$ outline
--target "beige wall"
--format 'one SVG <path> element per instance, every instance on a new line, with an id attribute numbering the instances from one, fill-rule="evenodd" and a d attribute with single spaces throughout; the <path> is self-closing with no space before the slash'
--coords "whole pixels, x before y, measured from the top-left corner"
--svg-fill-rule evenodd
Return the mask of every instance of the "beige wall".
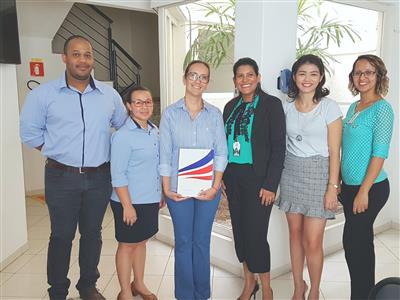
<path id="1" fill-rule="evenodd" d="M 113 38 L 127 50 L 127 51 L 143 68 L 140 73 L 141 75 L 141 84 L 149 88 L 155 97 L 159 97 L 159 76 L 158 33 L 158 19 L 156 14 L 136 11 L 132 11 L 106 7 L 100 7 L 102 11 L 108 15 L 114 22 L 112 25 Z"/>

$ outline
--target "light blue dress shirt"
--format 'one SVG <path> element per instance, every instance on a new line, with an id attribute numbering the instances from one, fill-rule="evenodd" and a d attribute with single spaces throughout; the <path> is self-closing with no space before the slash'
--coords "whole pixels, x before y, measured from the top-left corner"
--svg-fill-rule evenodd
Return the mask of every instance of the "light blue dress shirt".
<path id="1" fill-rule="evenodd" d="M 124 124 L 127 116 L 126 110 L 118 93 L 111 87 L 91 78 L 90 83 L 82 93 L 67 84 L 65 74 L 58 79 L 41 85 L 30 92 L 27 97 L 20 116 L 20 133 L 22 142 L 33 148 L 43 145 L 41 151 L 44 156 L 70 166 L 79 167 L 96 167 L 110 160 L 110 147 L 111 127 L 118 128 Z"/>
<path id="2" fill-rule="evenodd" d="M 171 191 L 177 192 L 177 181 L 179 150 L 181 148 L 210 149 L 214 149 L 214 171 L 224 172 L 227 162 L 227 146 L 223 120 L 220 110 L 216 107 L 204 101 L 204 107 L 198 114 L 194 120 L 191 119 L 190 114 L 185 104 L 184 99 L 180 100 L 166 108 L 162 116 L 160 126 L 160 176 L 170 176 Z"/>
<path id="3" fill-rule="evenodd" d="M 149 123 L 148 130 L 142 129 L 139 124 L 128 118 L 124 126 L 112 135 L 111 158 L 111 167 L 112 187 L 119 187 L 128 186 L 128 188 L 132 203 L 137 204 L 146 204 L 159 202 L 161 198 L 161 182 L 158 168 L 159 164 L 159 132 L 155 125 Z M 111 199 L 117 202 L 121 202 L 113 189 Z"/>

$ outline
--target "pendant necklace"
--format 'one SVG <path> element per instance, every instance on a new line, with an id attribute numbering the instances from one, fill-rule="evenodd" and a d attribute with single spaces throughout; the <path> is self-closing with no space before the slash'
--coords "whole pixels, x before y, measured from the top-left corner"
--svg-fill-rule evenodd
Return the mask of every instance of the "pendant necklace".
<path id="1" fill-rule="evenodd" d="M 307 124 L 307 121 L 311 119 L 313 119 L 316 114 L 315 105 L 310 111 L 302 113 L 298 110 L 294 104 L 295 109 L 297 112 L 297 116 L 298 118 L 297 123 L 299 130 L 299 132 L 296 137 L 296 141 L 300 142 L 303 140 L 304 130 Z M 303 119 L 300 127 L 300 115 Z M 311 114 L 311 118 L 310 116 Z"/>
<path id="2" fill-rule="evenodd" d="M 352 116 L 347 122 L 347 124 L 352 125 L 359 115 L 360 113 L 360 111 L 355 111 Z"/>
<path id="3" fill-rule="evenodd" d="M 301 133 L 297 134 L 296 139 L 298 142 L 301 142 L 303 139 L 302 135 L 305 122 L 303 119 L 302 126 L 300 126 L 300 113 L 296 108 L 296 110 L 298 114 L 297 117 L 298 115 L 298 123 L 297 121 L 298 125 L 299 131 Z"/>

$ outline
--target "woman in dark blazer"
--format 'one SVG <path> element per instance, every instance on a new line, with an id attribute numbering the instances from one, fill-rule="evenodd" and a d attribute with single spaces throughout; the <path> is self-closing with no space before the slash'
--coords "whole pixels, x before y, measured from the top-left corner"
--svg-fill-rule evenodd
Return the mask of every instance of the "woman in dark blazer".
<path id="1" fill-rule="evenodd" d="M 237 257 L 243 265 L 245 284 L 239 299 L 248 299 L 255 295 L 259 288 L 255 275 L 258 274 L 263 288 L 263 299 L 272 299 L 272 290 L 270 286 L 270 252 L 267 237 L 269 218 L 282 172 L 286 146 L 286 138 L 285 119 L 281 101 L 277 98 L 267 94 L 260 87 L 261 78 L 257 64 L 252 58 L 240 58 L 233 67 L 234 76 L 233 81 L 240 95 L 226 104 L 223 115 L 228 143 L 228 165 L 224 174 L 223 179 L 228 200 L 231 217 Z"/>

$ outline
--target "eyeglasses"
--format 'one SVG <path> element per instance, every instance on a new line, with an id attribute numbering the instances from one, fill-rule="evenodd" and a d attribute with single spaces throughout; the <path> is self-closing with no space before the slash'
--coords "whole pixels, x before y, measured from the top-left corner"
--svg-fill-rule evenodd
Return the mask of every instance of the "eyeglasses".
<path id="1" fill-rule="evenodd" d="M 196 81 L 198 80 L 202 83 L 208 83 L 209 81 L 209 77 L 205 75 L 200 75 L 194 72 L 190 72 L 187 74 L 187 78 L 192 81 Z"/>
<path id="2" fill-rule="evenodd" d="M 359 71 L 353 72 L 352 76 L 355 77 L 361 77 L 363 75 L 368 78 L 369 78 L 375 74 L 376 72 L 377 71 L 372 71 L 368 70 L 364 72 Z"/>
<path id="3" fill-rule="evenodd" d="M 147 100 L 143 101 L 139 100 L 133 100 L 132 99 L 131 104 L 133 104 L 133 106 L 138 107 L 145 107 L 143 106 L 149 107 L 153 106 L 153 101 L 151 100 Z"/>

